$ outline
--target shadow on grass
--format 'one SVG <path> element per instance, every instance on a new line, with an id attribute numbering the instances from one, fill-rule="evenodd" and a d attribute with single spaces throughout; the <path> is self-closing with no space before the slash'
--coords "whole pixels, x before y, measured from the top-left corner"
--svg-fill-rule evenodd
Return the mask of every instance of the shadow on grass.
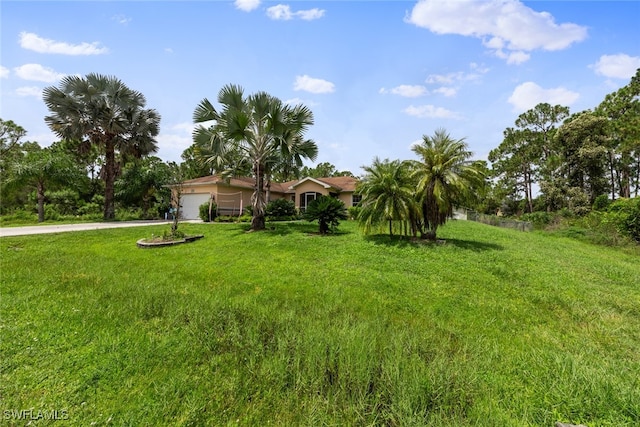
<path id="1" fill-rule="evenodd" d="M 307 222 L 297 221 L 295 222 L 271 222 L 267 223 L 265 231 L 272 234 L 281 236 L 293 234 L 303 234 L 321 236 L 319 233 L 319 227 L 317 222 Z M 351 232 L 338 228 L 338 229 L 325 235 L 326 237 L 351 234 Z"/>
<path id="2" fill-rule="evenodd" d="M 391 236 L 383 234 L 364 236 L 365 240 L 369 241 L 375 244 L 399 247 L 410 247 L 422 246 L 426 247 L 449 246 L 454 246 L 459 248 L 478 252 L 482 251 L 497 250 L 504 250 L 503 246 L 493 243 L 475 241 L 458 239 L 438 239 L 435 241 L 431 241 L 423 239 L 416 239 L 404 236 Z"/>

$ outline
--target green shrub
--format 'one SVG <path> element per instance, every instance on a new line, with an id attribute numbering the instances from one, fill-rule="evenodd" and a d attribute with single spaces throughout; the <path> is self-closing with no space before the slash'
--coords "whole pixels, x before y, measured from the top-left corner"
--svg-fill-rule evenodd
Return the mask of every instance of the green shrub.
<path id="1" fill-rule="evenodd" d="M 614 222 L 618 230 L 621 234 L 625 235 L 638 242 L 640 242 L 640 198 L 636 197 L 631 199 L 618 199 L 610 205 L 608 212 L 611 221 Z"/>
<path id="2" fill-rule="evenodd" d="M 83 215 L 81 216 L 100 214 L 102 213 L 103 207 L 99 204 L 93 202 L 89 202 L 79 207 L 77 210 L 78 215 Z"/>
<path id="3" fill-rule="evenodd" d="M 542 229 L 551 224 L 555 221 L 556 215 L 555 213 L 540 211 L 536 212 L 524 214 L 519 218 L 523 221 L 531 222 L 536 229 Z"/>
<path id="4" fill-rule="evenodd" d="M 37 222 L 37 214 L 33 211 L 23 209 L 19 209 L 5 215 L 0 216 L 0 222 L 3 224 L 14 224 L 33 223 Z"/>
<path id="5" fill-rule="evenodd" d="M 596 211 L 606 211 L 609 207 L 611 203 L 610 199 L 609 199 L 607 194 L 603 194 L 595 198 L 593 205 L 592 204 L 592 209 Z"/>
<path id="6" fill-rule="evenodd" d="M 44 219 L 47 220 L 55 221 L 60 219 L 61 215 L 61 214 L 54 205 L 53 205 L 48 204 L 44 206 Z"/>
<path id="7" fill-rule="evenodd" d="M 270 201 L 267 205 L 265 211 L 267 219 L 271 221 L 277 221 L 290 220 L 296 216 L 296 211 L 294 202 L 283 198 Z"/>
<path id="8" fill-rule="evenodd" d="M 216 203 L 214 201 L 211 205 L 211 214 L 209 214 L 210 203 L 209 202 L 205 202 L 199 206 L 199 216 L 202 221 L 207 222 L 214 221 L 216 217 L 217 207 Z"/>
<path id="9" fill-rule="evenodd" d="M 115 219 L 119 221 L 124 221 L 139 220 L 143 218 L 142 210 L 139 208 L 118 208 L 116 210 Z"/>
<path id="10" fill-rule="evenodd" d="M 348 213 L 349 219 L 353 220 L 357 220 L 359 216 L 362 209 L 360 206 L 352 206 L 347 209 Z"/>
<path id="11" fill-rule="evenodd" d="M 76 214 L 79 203 L 79 196 L 78 192 L 70 189 L 62 189 L 57 191 L 46 191 L 46 197 L 51 205 L 55 206 L 57 212 L 61 215 L 72 215 Z"/>
<path id="12" fill-rule="evenodd" d="M 323 195 L 310 202 L 303 215 L 303 218 L 308 221 L 318 221 L 320 234 L 326 234 L 331 230 L 335 230 L 339 224 L 339 220 L 344 220 L 348 219 L 348 216 L 346 208 L 343 202 L 333 197 Z"/>

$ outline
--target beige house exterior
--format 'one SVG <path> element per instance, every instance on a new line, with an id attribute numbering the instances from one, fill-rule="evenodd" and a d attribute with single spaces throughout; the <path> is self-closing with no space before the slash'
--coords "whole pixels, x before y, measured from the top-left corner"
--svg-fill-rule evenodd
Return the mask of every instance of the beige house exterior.
<path id="1" fill-rule="evenodd" d="M 181 211 L 182 219 L 199 219 L 199 205 L 212 199 L 217 205 L 219 215 L 240 215 L 244 208 L 251 205 L 251 197 L 253 193 L 254 179 L 250 177 L 242 177 L 225 179 L 218 175 L 203 177 L 189 180 L 182 182 Z M 280 183 L 272 182 L 268 190 L 264 188 L 267 195 L 267 201 L 284 198 L 293 201 L 298 210 L 304 211 L 309 202 L 322 195 L 328 195 L 338 198 L 348 207 L 355 206 L 360 202 L 360 197 L 355 192 L 358 179 L 351 177 L 338 177 L 316 178 L 307 177 L 299 180 Z"/>

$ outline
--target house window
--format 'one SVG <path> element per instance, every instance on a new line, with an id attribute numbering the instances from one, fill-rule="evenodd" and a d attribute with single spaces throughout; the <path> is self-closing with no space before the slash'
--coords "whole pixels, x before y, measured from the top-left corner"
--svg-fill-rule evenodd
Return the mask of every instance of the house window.
<path id="1" fill-rule="evenodd" d="M 360 203 L 362 199 L 362 196 L 359 194 L 353 194 L 352 197 L 352 206 L 358 206 Z"/>
<path id="2" fill-rule="evenodd" d="M 307 193 L 302 193 L 300 196 L 300 211 L 304 211 L 310 202 L 318 198 L 323 195 L 322 194 L 317 192 L 305 192 Z"/>

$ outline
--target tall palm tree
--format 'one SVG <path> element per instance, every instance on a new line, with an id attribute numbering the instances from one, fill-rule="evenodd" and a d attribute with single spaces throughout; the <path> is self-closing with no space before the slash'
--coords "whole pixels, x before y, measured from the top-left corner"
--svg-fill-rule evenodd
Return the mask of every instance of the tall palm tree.
<path id="1" fill-rule="evenodd" d="M 314 160 L 317 154 L 317 147 L 315 143 L 304 139 L 304 135 L 313 122 L 313 114 L 308 108 L 302 105 L 291 107 L 284 104 L 279 99 L 264 92 L 258 92 L 245 97 L 243 88 L 236 85 L 225 85 L 218 94 L 218 103 L 222 106 L 218 112 L 207 98 L 199 103 L 194 113 L 194 122 L 201 124 L 194 132 L 194 141 L 197 145 L 210 147 L 207 160 L 217 165 L 225 165 L 230 155 L 240 152 L 243 158 L 251 162 L 251 171 L 255 181 L 252 199 L 252 230 L 261 230 L 265 228 L 265 211 L 266 203 L 265 186 L 268 182 L 272 168 L 279 154 L 283 152 L 294 153 L 302 158 Z M 208 122 L 214 123 L 208 127 L 201 125 Z"/>
<path id="2" fill-rule="evenodd" d="M 154 109 L 144 109 L 146 102 L 145 97 L 139 92 L 130 89 L 120 80 L 114 77 L 91 73 L 85 77 L 71 76 L 63 77 L 58 88 L 53 86 L 43 89 L 43 99 L 52 114 L 44 118 L 53 132 L 64 139 L 82 142 L 79 146 L 97 146 L 104 155 L 105 161 L 102 174 L 105 181 L 105 194 L 104 217 L 106 220 L 115 218 L 114 193 L 114 184 L 116 176 L 116 153 L 126 156 L 139 157 L 158 151 L 155 139 L 159 132 L 160 116 Z"/>
<path id="3" fill-rule="evenodd" d="M 367 233 L 373 225 L 388 221 L 389 234 L 393 236 L 393 220 L 409 220 L 414 210 L 414 204 L 413 189 L 407 173 L 407 165 L 399 160 L 392 160 L 386 159 L 382 161 L 376 157 L 373 161 L 372 165 L 363 167 L 366 173 L 365 177 L 360 182 L 356 190 L 362 197 L 360 204 L 362 209 L 357 218 Z"/>
<path id="4" fill-rule="evenodd" d="M 82 171 L 68 154 L 64 152 L 55 150 L 50 147 L 41 149 L 39 147 L 28 152 L 15 161 L 11 173 L 7 180 L 9 185 L 14 186 L 23 186 L 35 189 L 37 202 L 38 222 L 43 222 L 45 218 L 45 194 L 50 185 L 77 183 L 82 179 Z"/>
<path id="5" fill-rule="evenodd" d="M 421 159 L 411 162 L 412 169 L 411 176 L 416 181 L 416 188 L 421 208 L 424 228 L 423 233 L 426 238 L 435 239 L 438 226 L 445 224 L 448 218 L 452 217 L 454 206 L 460 205 L 472 197 L 473 189 L 478 187 L 484 181 L 484 176 L 476 164 L 470 160 L 472 155 L 463 139 L 455 140 L 443 129 L 437 129 L 433 136 L 424 135 L 421 143 L 416 145 L 412 149 Z"/>

